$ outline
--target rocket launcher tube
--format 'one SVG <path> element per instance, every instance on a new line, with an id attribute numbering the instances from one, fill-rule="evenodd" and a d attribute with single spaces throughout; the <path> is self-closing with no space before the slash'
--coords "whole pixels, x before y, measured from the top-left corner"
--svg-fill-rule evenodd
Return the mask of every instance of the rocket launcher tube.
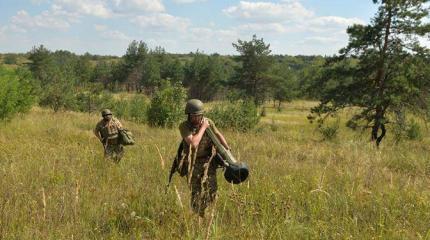
<path id="1" fill-rule="evenodd" d="M 238 184 L 246 180 L 249 174 L 249 170 L 248 166 L 244 163 L 240 163 L 237 161 L 229 150 L 226 150 L 217 137 L 211 127 L 206 129 L 206 132 L 214 144 L 216 148 L 218 153 L 223 159 L 226 168 L 224 172 L 224 177 L 229 183 Z"/>
<path id="2" fill-rule="evenodd" d="M 218 138 L 215 134 L 211 127 L 210 127 L 206 129 L 206 132 L 214 144 L 217 150 L 217 151 L 226 162 L 229 165 L 238 163 L 237 162 L 237 161 L 230 151 L 227 150 L 221 143 Z"/>

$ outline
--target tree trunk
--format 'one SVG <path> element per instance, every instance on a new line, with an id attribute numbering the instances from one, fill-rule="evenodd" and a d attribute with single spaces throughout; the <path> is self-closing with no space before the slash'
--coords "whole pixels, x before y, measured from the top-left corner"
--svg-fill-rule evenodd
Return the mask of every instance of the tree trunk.
<path id="1" fill-rule="evenodd" d="M 377 88 L 377 95 L 375 100 L 380 101 L 383 99 L 384 92 L 385 86 L 385 70 L 386 54 L 388 50 L 390 32 L 392 17 L 392 12 L 393 10 L 389 7 L 388 12 L 387 21 L 385 27 L 384 44 L 381 50 L 380 55 L 379 67 L 377 73 L 375 80 Z M 376 141 L 376 144 L 379 148 L 379 145 L 386 133 L 385 126 L 383 122 L 385 110 L 381 104 L 378 104 L 376 108 L 376 113 L 374 119 L 374 125 L 372 129 L 371 137 L 372 141 Z M 380 136 L 378 136 L 379 128 L 382 131 Z"/>

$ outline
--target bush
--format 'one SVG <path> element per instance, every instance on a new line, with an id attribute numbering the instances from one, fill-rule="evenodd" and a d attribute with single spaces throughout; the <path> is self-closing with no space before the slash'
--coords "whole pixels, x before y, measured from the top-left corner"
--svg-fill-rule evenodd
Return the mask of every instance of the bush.
<path id="1" fill-rule="evenodd" d="M 420 126 L 416 121 L 412 120 L 408 123 L 405 121 L 401 124 L 396 124 L 393 128 L 394 136 L 394 140 L 397 144 L 398 143 L 406 139 L 407 140 L 421 140 L 423 136 L 422 135 L 422 131 Z"/>
<path id="2" fill-rule="evenodd" d="M 4 64 L 12 65 L 17 64 L 17 56 L 14 54 L 7 54 L 5 55 L 4 56 L 4 61 L 3 59 Z"/>
<path id="3" fill-rule="evenodd" d="M 330 122 L 320 123 L 317 128 L 319 133 L 322 135 L 324 140 L 332 140 L 336 138 L 338 133 L 339 127 L 339 119 L 336 119 L 336 121 Z"/>
<path id="4" fill-rule="evenodd" d="M 421 128 L 419 124 L 413 120 L 412 120 L 408 127 L 407 127 L 406 131 L 406 135 L 409 140 L 421 140 L 423 136 L 422 137 L 422 133 Z"/>
<path id="5" fill-rule="evenodd" d="M 124 98 L 120 98 L 122 99 L 114 100 L 114 106 L 110 107 L 103 107 L 103 109 L 106 108 L 108 108 L 112 110 L 114 115 L 119 118 L 127 119 L 130 115 L 130 104 L 128 100 Z"/>
<path id="6" fill-rule="evenodd" d="M 0 119 L 9 119 L 17 113 L 22 112 L 27 112 L 31 107 L 34 102 L 35 98 L 33 93 L 34 87 L 31 83 L 30 78 L 30 73 L 27 71 L 22 69 L 14 70 L 8 70 L 0 66 Z"/>
<path id="7" fill-rule="evenodd" d="M 137 123 L 143 123 L 147 122 L 147 116 L 148 104 L 144 95 L 138 95 L 134 97 L 133 97 L 131 101 L 130 102 L 129 111 L 130 117 L 129 115 L 130 120 L 131 120 Z"/>
<path id="8" fill-rule="evenodd" d="M 49 82 L 43 86 L 40 98 L 40 106 L 47 106 L 51 108 L 56 112 L 60 110 L 67 110 L 79 108 L 76 105 L 76 90 L 73 85 L 72 78 L 67 72 L 63 71 L 55 70 L 49 77 Z"/>
<path id="9" fill-rule="evenodd" d="M 244 132 L 249 130 L 255 127 L 258 123 L 260 119 L 256 105 L 251 101 L 247 100 L 245 101 L 241 100 L 234 103 L 231 102 L 217 105 L 212 108 L 207 114 L 220 128 L 226 128 L 233 129 Z"/>
<path id="10" fill-rule="evenodd" d="M 149 107 L 147 113 L 147 117 L 148 123 L 152 126 L 168 127 L 172 127 L 182 119 L 184 115 L 184 111 L 183 104 L 186 99 L 186 90 L 179 84 L 172 85 L 172 84 L 166 81 L 165 83 L 164 81 L 160 90 L 156 91 L 152 99 Z"/>

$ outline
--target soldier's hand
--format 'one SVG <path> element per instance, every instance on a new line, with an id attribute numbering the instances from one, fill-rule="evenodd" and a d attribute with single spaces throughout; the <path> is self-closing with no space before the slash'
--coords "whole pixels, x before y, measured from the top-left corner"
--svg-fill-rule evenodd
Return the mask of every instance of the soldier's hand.
<path id="1" fill-rule="evenodd" d="M 205 118 L 204 117 L 202 124 L 202 128 L 206 129 L 206 127 L 207 129 L 210 125 L 209 121 Z"/>

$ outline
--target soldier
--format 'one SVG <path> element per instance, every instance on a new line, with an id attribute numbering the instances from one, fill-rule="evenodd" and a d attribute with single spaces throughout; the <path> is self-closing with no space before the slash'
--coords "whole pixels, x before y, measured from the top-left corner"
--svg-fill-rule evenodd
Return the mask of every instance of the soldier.
<path id="1" fill-rule="evenodd" d="M 188 179 L 191 191 L 191 206 L 194 212 L 198 214 L 202 218 L 204 217 L 205 209 L 216 199 L 217 186 L 216 171 L 218 164 L 214 157 L 216 152 L 215 151 L 214 145 L 211 140 L 205 132 L 206 128 L 211 128 L 222 144 L 226 149 L 230 149 L 224 137 L 218 130 L 212 120 L 203 117 L 204 111 L 202 101 L 195 99 L 190 99 L 186 105 L 185 112 L 188 116 L 188 119 L 180 124 L 179 129 L 183 140 L 185 153 L 190 161 L 188 174 Z"/>
<path id="2" fill-rule="evenodd" d="M 123 129 L 122 125 L 117 119 L 112 117 L 112 113 L 109 109 L 105 109 L 101 112 L 103 119 L 98 122 L 93 132 L 103 145 L 104 149 L 104 155 L 105 159 L 112 159 L 116 164 L 120 161 L 122 157 L 124 152 L 123 147 L 119 142 L 118 134 L 120 129 Z"/>

